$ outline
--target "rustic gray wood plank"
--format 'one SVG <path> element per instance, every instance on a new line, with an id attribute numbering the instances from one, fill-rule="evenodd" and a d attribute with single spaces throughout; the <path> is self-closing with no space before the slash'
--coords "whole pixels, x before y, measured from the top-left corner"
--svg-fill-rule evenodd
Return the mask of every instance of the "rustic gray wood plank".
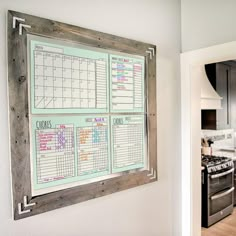
<path id="1" fill-rule="evenodd" d="M 12 14 L 8 14 L 8 73 L 9 95 L 10 136 L 11 152 L 12 183 L 13 195 L 13 201 L 14 215 L 16 220 L 18 213 L 18 203 L 23 202 L 24 195 L 31 197 L 30 167 L 30 158 L 29 131 L 28 108 L 28 95 L 27 72 L 27 54 L 26 35 L 19 36 L 18 31 L 12 31 Z"/>
<path id="2" fill-rule="evenodd" d="M 156 57 L 154 57 L 150 60 L 149 58 L 148 65 L 148 72 L 147 70 L 148 76 L 147 74 L 148 82 L 148 90 L 147 88 L 148 94 L 148 108 L 149 128 L 149 133 L 148 131 L 149 139 L 149 145 L 148 143 L 149 149 L 149 154 L 150 164 L 155 171 L 157 172 L 157 149 L 153 147 L 158 144 L 157 143 L 157 123 L 156 102 Z M 156 52 L 156 46 L 155 48 L 154 46 L 155 50 Z"/>
<path id="3" fill-rule="evenodd" d="M 9 94 L 10 135 L 11 153 L 12 181 L 13 197 L 14 219 L 20 219 L 81 202 L 134 187 L 153 182 L 157 180 L 157 152 L 156 148 L 157 144 L 156 101 L 156 49 L 155 45 L 140 42 L 100 32 L 62 23 L 13 11 L 9 11 L 8 16 L 8 72 Z M 146 73 L 145 77 L 147 102 L 148 142 L 149 170 L 139 171 L 133 173 L 127 172 L 120 176 L 93 183 L 88 184 L 42 195 L 36 197 L 32 197 L 31 192 L 30 153 L 29 119 L 28 116 L 29 112 L 27 66 L 27 34 L 37 35 L 49 38 L 58 39 L 73 43 L 78 43 L 87 45 L 146 57 Z M 19 22 L 15 30 L 12 27 L 13 16 L 19 17 L 25 19 L 25 23 L 32 27 L 23 29 L 23 34 L 19 36 Z M 38 203 L 34 206 L 24 206 L 23 202 L 24 196 L 28 197 L 29 203 Z M 22 210 L 31 210 L 29 213 L 19 214 L 18 207 L 18 203 L 22 203 Z M 154 48 L 155 54 L 150 59 L 150 48 Z M 155 175 L 151 172 L 155 170 Z"/>

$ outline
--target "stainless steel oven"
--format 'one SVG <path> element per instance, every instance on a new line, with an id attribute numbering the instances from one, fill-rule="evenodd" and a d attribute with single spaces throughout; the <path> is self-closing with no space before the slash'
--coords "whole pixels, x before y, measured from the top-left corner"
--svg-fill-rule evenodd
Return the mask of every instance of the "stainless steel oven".
<path id="1" fill-rule="evenodd" d="M 209 190 L 208 190 L 211 195 L 223 190 L 221 189 L 225 189 L 233 187 L 232 186 L 234 175 L 233 176 L 234 170 L 233 168 L 232 168 L 228 170 L 224 170 L 223 172 L 215 174 L 209 174 L 208 177 L 208 186 Z"/>
<path id="2" fill-rule="evenodd" d="M 207 227 L 215 223 L 226 216 L 232 213 L 233 209 L 234 201 L 234 171 L 233 162 L 230 160 L 228 160 L 227 163 L 222 165 L 218 163 L 217 165 L 205 166 L 205 170 L 202 173 L 202 226 Z"/>
<path id="3" fill-rule="evenodd" d="M 235 185 L 236 186 L 236 164 L 236 160 L 232 161 L 234 162 L 234 187 Z M 234 205 L 236 205 L 236 187 L 235 188 L 234 193 Z"/>

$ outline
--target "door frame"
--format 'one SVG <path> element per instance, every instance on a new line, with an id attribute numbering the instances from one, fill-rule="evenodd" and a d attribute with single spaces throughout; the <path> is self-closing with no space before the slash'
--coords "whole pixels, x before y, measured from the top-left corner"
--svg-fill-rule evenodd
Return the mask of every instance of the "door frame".
<path id="1" fill-rule="evenodd" d="M 187 52 L 181 54 L 181 129 L 182 135 L 181 142 L 182 140 L 181 147 L 182 152 L 181 159 L 181 181 L 182 187 L 181 191 L 182 197 L 181 208 L 182 212 L 182 216 L 181 220 L 182 224 L 182 236 L 201 236 L 201 166 L 200 149 L 201 145 L 200 138 L 201 123 L 200 100 L 200 94 L 201 90 L 200 85 L 200 79 L 198 76 L 200 66 L 205 64 L 236 59 L 236 41 L 233 42 L 227 43 L 196 50 Z"/>

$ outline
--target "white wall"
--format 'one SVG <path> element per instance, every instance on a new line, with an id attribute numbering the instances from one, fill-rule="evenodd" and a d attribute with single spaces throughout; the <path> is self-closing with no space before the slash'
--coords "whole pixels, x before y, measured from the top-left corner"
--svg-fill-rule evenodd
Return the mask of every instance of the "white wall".
<path id="1" fill-rule="evenodd" d="M 176 0 L 122 0 L 118 1 L 112 0 L 102 0 L 98 1 L 90 0 L 70 0 L 66 1 L 58 0 L 23 0 L 19 1 L 9 0 L 0 0 L 0 91 L 1 101 L 0 124 L 0 142 L 1 146 L 0 153 L 0 236 L 7 236 L 101 236 L 160 236 L 181 235 L 180 230 L 181 207 L 180 202 L 180 183 L 180 94 L 179 62 L 180 42 L 180 2 Z M 50 212 L 15 222 L 12 220 L 11 211 L 10 173 L 8 143 L 7 85 L 6 34 L 6 13 L 8 9 L 16 10 L 35 15 L 81 26 L 157 45 L 157 77 L 158 117 L 158 157 L 159 181 L 154 183 L 132 189 Z"/>
<path id="2" fill-rule="evenodd" d="M 236 30 L 235 26 L 236 16 L 235 12 L 236 6 L 236 1 L 234 0 L 194 0 L 181 0 L 182 36 L 182 52 L 206 47 L 236 40 Z"/>

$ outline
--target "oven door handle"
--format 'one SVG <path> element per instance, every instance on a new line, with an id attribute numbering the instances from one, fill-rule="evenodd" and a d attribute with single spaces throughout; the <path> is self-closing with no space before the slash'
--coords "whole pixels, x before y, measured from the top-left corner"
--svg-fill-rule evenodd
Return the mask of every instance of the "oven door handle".
<path id="1" fill-rule="evenodd" d="M 217 174 L 213 175 L 211 175 L 211 179 L 218 178 L 233 172 L 234 170 L 234 168 L 231 169 L 222 173 Z"/>
<path id="2" fill-rule="evenodd" d="M 226 191 L 224 191 L 224 192 L 211 197 L 211 200 L 215 200 L 224 196 L 228 194 L 229 194 L 234 191 L 234 187 L 232 187 L 232 188 Z"/>

